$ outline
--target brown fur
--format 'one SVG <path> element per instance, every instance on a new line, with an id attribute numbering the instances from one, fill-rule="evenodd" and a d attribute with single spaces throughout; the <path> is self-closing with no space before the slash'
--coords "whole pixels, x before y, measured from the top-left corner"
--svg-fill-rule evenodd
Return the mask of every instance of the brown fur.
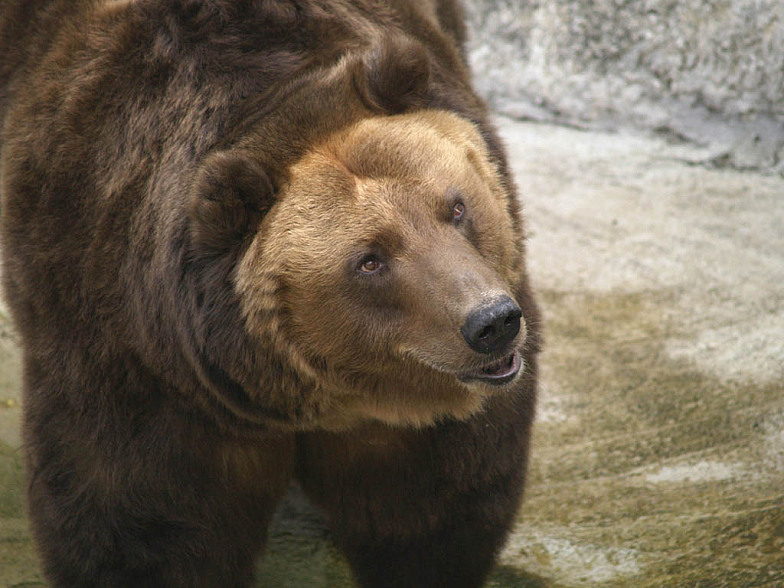
<path id="1" fill-rule="evenodd" d="M 9 0 L 0 11 L 0 179 L 5 293 L 19 329 L 24 353 L 25 435 L 31 520 L 48 577 L 57 586 L 247 586 L 275 504 L 293 475 L 329 515 L 334 534 L 363 586 L 478 586 L 484 580 L 512 522 L 523 488 L 535 398 L 539 318 L 526 278 L 523 224 L 503 151 L 464 66 L 462 13 L 455 1 L 297 0 Z M 461 328 L 474 310 L 506 296 L 522 309 L 520 333 L 491 356 L 471 349 Z M 521 374 L 505 386 L 493 387 L 464 378 L 510 352 L 523 358 Z M 369 254 L 383 261 L 383 270 L 370 276 L 357 269 Z M 456 202 L 465 204 L 465 218 L 452 219 Z"/>

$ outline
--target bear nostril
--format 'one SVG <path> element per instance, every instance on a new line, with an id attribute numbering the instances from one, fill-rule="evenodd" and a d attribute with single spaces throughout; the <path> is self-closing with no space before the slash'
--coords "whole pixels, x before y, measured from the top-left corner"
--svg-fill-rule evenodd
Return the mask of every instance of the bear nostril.
<path id="1" fill-rule="evenodd" d="M 475 351 L 485 354 L 493 353 L 504 349 L 517 335 L 520 329 L 520 323 L 522 312 L 515 302 L 506 295 L 499 299 L 474 309 L 468 316 L 464 324 L 461 328 L 461 332 L 469 347 Z"/>
<path id="2" fill-rule="evenodd" d="M 486 339 L 494 334 L 495 329 L 492 325 L 488 325 L 479 333 L 478 338 L 481 339 Z"/>

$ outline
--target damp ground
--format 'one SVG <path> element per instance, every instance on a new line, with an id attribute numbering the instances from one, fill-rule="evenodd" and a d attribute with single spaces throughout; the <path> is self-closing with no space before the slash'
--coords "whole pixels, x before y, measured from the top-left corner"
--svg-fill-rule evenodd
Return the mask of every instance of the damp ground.
<path id="1" fill-rule="evenodd" d="M 546 340 L 530 478 L 518 522 L 488 586 L 502 588 L 554 588 L 592 586 L 674 587 L 784 586 L 784 180 L 779 176 L 711 168 L 709 151 L 656 138 L 592 132 L 500 119 L 527 215 L 531 274 L 544 311 Z M 44 586 L 25 520 L 19 434 L 19 354 L 5 309 L 0 304 L 0 586 Z M 260 564 L 257 585 L 287 588 L 352 588 L 348 567 L 330 542 L 323 519 L 294 488 L 275 516 L 266 559 Z"/>

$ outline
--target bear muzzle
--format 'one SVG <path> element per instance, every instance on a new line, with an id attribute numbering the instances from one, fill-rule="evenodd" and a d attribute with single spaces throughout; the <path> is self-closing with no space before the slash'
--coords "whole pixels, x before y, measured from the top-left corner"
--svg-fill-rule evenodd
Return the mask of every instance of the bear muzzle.
<path id="1" fill-rule="evenodd" d="M 508 296 L 505 296 L 483 304 L 471 311 L 461 329 L 462 336 L 471 349 L 479 353 L 486 354 L 499 353 L 519 334 L 522 312 L 518 305 Z"/>
<path id="2" fill-rule="evenodd" d="M 521 330 L 522 312 L 519 306 L 508 296 L 504 295 L 489 302 L 481 304 L 469 313 L 461 329 L 461 333 L 465 341 L 472 350 L 480 354 L 497 356 L 504 353 L 502 357 L 493 360 L 473 370 L 459 374 L 458 378 L 464 382 L 477 381 L 492 385 L 504 385 L 514 380 L 520 371 L 523 362 L 520 352 L 516 350 L 508 352 Z"/>

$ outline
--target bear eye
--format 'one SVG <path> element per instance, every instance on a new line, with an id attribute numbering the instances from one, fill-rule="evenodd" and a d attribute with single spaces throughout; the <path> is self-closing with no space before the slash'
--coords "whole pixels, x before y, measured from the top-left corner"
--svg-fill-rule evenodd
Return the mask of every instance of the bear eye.
<path id="1" fill-rule="evenodd" d="M 361 273 L 369 275 L 374 274 L 379 272 L 383 266 L 383 262 L 379 258 L 373 255 L 362 258 L 358 268 Z"/>
<path id="2" fill-rule="evenodd" d="M 464 216 L 466 211 L 466 207 L 464 203 L 458 200 L 453 206 L 452 212 L 454 221 L 458 221 L 462 220 Z"/>

